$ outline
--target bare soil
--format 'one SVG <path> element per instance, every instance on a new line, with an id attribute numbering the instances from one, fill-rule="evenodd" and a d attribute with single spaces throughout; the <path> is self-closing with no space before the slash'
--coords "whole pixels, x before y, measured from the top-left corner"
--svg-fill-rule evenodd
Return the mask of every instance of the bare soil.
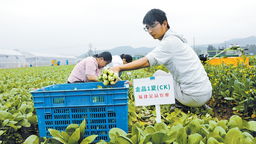
<path id="1" fill-rule="evenodd" d="M 220 105 L 216 104 L 214 103 L 216 103 L 215 100 L 212 99 L 208 101 L 207 104 L 209 106 L 213 109 L 214 115 L 214 117 L 217 117 L 219 121 L 220 120 L 229 120 L 229 119 L 233 114 L 234 116 L 232 108 L 229 104 L 223 105 L 223 103 L 221 108 Z M 224 107 L 226 108 L 223 108 Z"/>

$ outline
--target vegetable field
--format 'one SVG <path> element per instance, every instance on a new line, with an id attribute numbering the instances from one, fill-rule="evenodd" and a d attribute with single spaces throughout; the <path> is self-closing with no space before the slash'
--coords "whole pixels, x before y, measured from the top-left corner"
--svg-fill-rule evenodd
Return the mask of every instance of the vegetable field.
<path id="1" fill-rule="evenodd" d="M 135 107 L 134 102 L 133 87 L 131 84 L 129 89 L 128 122 L 129 132 L 128 134 L 120 129 L 116 128 L 112 128 L 109 133 L 110 138 L 110 142 L 106 142 L 102 140 L 98 143 L 102 144 L 106 143 L 135 144 L 160 144 L 164 143 L 183 144 L 199 144 L 210 143 L 208 144 L 228 143 L 251 144 L 256 143 L 256 64 L 256 57 L 250 57 L 250 67 L 238 62 L 238 66 L 220 64 L 215 66 L 206 64 L 205 69 L 210 79 L 213 89 L 213 94 L 211 99 L 207 104 L 213 109 L 207 110 L 200 108 L 192 108 L 187 114 L 178 109 L 173 112 L 168 111 L 170 105 L 162 105 L 161 109 L 162 123 L 155 123 L 156 114 L 154 106 L 149 106 Z M 68 65 L 66 66 L 42 67 L 35 67 L 11 69 L 0 69 L 0 144 L 7 144 L 24 143 L 28 144 L 35 143 L 62 143 L 66 144 L 89 143 L 93 142 L 97 135 L 93 135 L 83 138 L 83 134 L 82 130 L 86 127 L 86 119 L 79 125 L 70 125 L 64 133 L 53 129 L 49 130 L 52 138 L 39 138 L 36 110 L 33 105 L 33 97 L 29 92 L 36 88 L 41 88 L 49 85 L 66 83 L 69 75 L 75 65 Z M 156 70 L 168 70 L 162 65 L 122 73 L 121 80 L 128 80 L 132 83 L 132 79 L 151 77 Z"/>

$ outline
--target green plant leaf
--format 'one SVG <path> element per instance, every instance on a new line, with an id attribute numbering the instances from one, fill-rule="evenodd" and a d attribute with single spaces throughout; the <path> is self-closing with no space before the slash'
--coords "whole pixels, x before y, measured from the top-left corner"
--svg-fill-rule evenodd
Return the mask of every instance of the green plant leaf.
<path id="1" fill-rule="evenodd" d="M 154 127 L 150 125 L 148 125 L 145 129 L 145 131 L 144 129 L 145 134 L 153 134 L 155 131 Z"/>
<path id="2" fill-rule="evenodd" d="M 216 126 L 213 132 L 220 135 L 220 136 L 224 138 L 226 134 L 226 131 L 220 126 Z"/>
<path id="3" fill-rule="evenodd" d="M 253 143 L 255 144 L 256 142 L 256 136 L 253 140 Z"/>
<path id="4" fill-rule="evenodd" d="M 21 115 L 16 117 L 15 118 L 14 120 L 18 122 L 19 121 L 25 119 L 25 116 Z"/>
<path id="5" fill-rule="evenodd" d="M 61 139 L 64 139 L 64 137 L 63 137 L 61 132 L 57 130 L 53 129 L 48 129 L 48 130 L 53 137 L 57 137 Z"/>
<path id="6" fill-rule="evenodd" d="M 64 141 L 68 142 L 66 141 L 68 141 L 70 137 L 66 132 L 62 131 L 61 134 L 63 137 Z"/>
<path id="7" fill-rule="evenodd" d="M 234 91 L 239 93 L 241 91 L 245 91 L 245 87 L 244 89 L 245 85 L 237 80 L 235 80 L 234 83 Z"/>
<path id="8" fill-rule="evenodd" d="M 225 139 L 223 138 L 218 134 L 214 132 L 210 132 L 207 136 L 208 140 L 210 137 L 216 138 L 215 139 L 220 142 L 225 142 Z"/>
<path id="9" fill-rule="evenodd" d="M 176 138 L 176 142 L 179 144 L 186 144 L 187 142 L 187 135 L 184 127 L 180 128 L 177 134 Z"/>
<path id="10" fill-rule="evenodd" d="M 135 144 L 136 144 L 140 141 L 138 141 L 138 136 L 136 135 L 131 135 L 133 136 L 129 139 Z"/>
<path id="11" fill-rule="evenodd" d="M 0 111 L 0 119 L 3 120 L 7 119 L 12 120 L 14 119 L 11 113 L 4 111 Z"/>
<path id="12" fill-rule="evenodd" d="M 82 140 L 83 141 L 79 144 L 88 144 L 93 142 L 98 135 L 91 135 Z"/>
<path id="13" fill-rule="evenodd" d="M 247 132 L 243 132 L 242 134 L 244 138 L 248 138 L 252 140 L 255 138 L 251 135 L 251 134 Z"/>
<path id="14" fill-rule="evenodd" d="M 24 114 L 26 114 L 27 105 L 25 104 L 21 104 L 21 105 L 18 110 L 22 112 Z"/>
<path id="15" fill-rule="evenodd" d="M 48 144 L 51 139 L 52 138 L 48 138 L 44 137 L 45 138 L 39 138 L 39 142 L 41 142 L 41 144 Z M 40 139 L 41 139 L 41 140 L 40 141 Z"/>
<path id="16" fill-rule="evenodd" d="M 19 112 L 17 113 L 13 113 L 13 117 L 15 118 L 15 121 L 18 116 L 22 116 L 23 115 Z"/>
<path id="17" fill-rule="evenodd" d="M 250 121 L 249 123 L 248 121 L 249 129 L 250 130 L 256 132 L 256 121 Z"/>
<path id="18" fill-rule="evenodd" d="M 196 133 L 195 134 L 189 135 L 188 140 L 188 144 L 198 144 L 202 139 L 203 138 L 200 134 Z"/>
<path id="19" fill-rule="evenodd" d="M 27 118 L 29 123 L 33 124 L 31 125 L 36 125 L 37 123 L 37 117 L 35 116 L 31 116 Z"/>
<path id="20" fill-rule="evenodd" d="M 86 127 L 86 119 L 84 119 L 80 125 L 80 140 L 84 139 L 83 138 Z"/>
<path id="21" fill-rule="evenodd" d="M 166 124 L 162 122 L 158 123 L 154 126 L 154 128 L 156 132 L 161 132 L 159 131 L 163 130 L 167 133 L 168 132 L 168 128 Z"/>
<path id="22" fill-rule="evenodd" d="M 117 132 L 120 136 L 125 136 L 128 134 L 126 132 L 121 129 L 117 128 L 112 128 L 109 132 L 109 136 L 111 140 L 113 139 L 114 140 L 117 138 L 116 135 Z"/>
<path id="23" fill-rule="evenodd" d="M 2 130 L 0 130 L 0 136 L 5 132 Z"/>
<path id="24" fill-rule="evenodd" d="M 17 124 L 19 124 L 24 127 L 30 127 L 31 125 L 28 121 L 27 119 L 24 119 Z"/>
<path id="25" fill-rule="evenodd" d="M 243 144 L 254 144 L 253 140 L 250 138 L 248 137 L 243 139 Z"/>
<path id="26" fill-rule="evenodd" d="M 152 134 L 146 134 L 145 136 L 144 143 L 143 144 L 151 141 L 152 139 Z"/>
<path id="27" fill-rule="evenodd" d="M 243 121 L 242 118 L 237 115 L 234 115 L 230 117 L 229 121 L 230 121 L 234 120 L 236 123 L 239 129 L 242 129 L 243 125 Z"/>
<path id="28" fill-rule="evenodd" d="M 53 143 L 58 143 L 67 144 L 67 142 L 62 139 L 58 137 L 53 137 L 53 139 L 52 137 L 50 141 Z"/>
<path id="29" fill-rule="evenodd" d="M 195 119 L 196 120 L 192 120 L 188 125 L 187 128 L 189 129 L 189 133 L 187 134 L 193 134 L 198 132 L 199 131 L 201 126 L 200 125 L 199 121 Z"/>
<path id="30" fill-rule="evenodd" d="M 237 100 L 235 98 L 229 97 L 224 97 L 224 99 L 229 100 Z"/>
<path id="31" fill-rule="evenodd" d="M 10 103 L 6 102 L 8 103 L 3 104 L 8 107 L 8 108 L 12 106 L 11 103 Z"/>
<path id="32" fill-rule="evenodd" d="M 175 139 L 176 141 L 177 132 L 178 134 L 179 129 L 183 127 L 181 124 L 179 124 L 175 126 L 172 126 L 170 130 L 167 134 L 170 138 L 171 136 L 171 139 L 167 142 L 171 142 L 170 143 L 174 141 Z"/>
<path id="33" fill-rule="evenodd" d="M 8 121 L 8 124 L 7 122 L 6 126 L 10 126 L 16 124 L 18 122 L 16 121 Z"/>
<path id="34" fill-rule="evenodd" d="M 38 136 L 34 135 L 30 135 L 24 142 L 23 144 L 39 144 L 39 140 Z"/>
<path id="35" fill-rule="evenodd" d="M 103 140 L 99 140 L 101 141 L 97 142 L 97 144 L 107 144 L 107 142 Z"/>
<path id="36" fill-rule="evenodd" d="M 230 129 L 227 133 L 225 139 L 227 142 L 227 143 L 232 144 L 240 144 L 236 142 L 240 142 L 243 138 L 242 132 L 237 128 L 239 127 L 237 127 Z"/>
<path id="37" fill-rule="evenodd" d="M 120 135 L 117 139 L 117 142 L 120 144 L 133 144 L 133 142 L 128 138 L 124 136 Z"/>
<path id="38" fill-rule="evenodd" d="M 77 128 L 75 131 L 70 137 L 68 141 L 68 144 L 73 144 L 78 143 L 78 142 L 80 138 L 80 128 Z"/>
<path id="39" fill-rule="evenodd" d="M 8 108 L 7 106 L 1 106 L 0 109 L 1 110 L 5 111 L 9 109 Z"/>
<path id="40" fill-rule="evenodd" d="M 168 138 L 167 134 L 164 132 L 156 132 L 154 133 L 153 133 L 151 141 L 154 143 L 160 144 L 165 142 L 171 138 Z"/>
<path id="41" fill-rule="evenodd" d="M 138 128 L 143 129 L 143 124 L 142 126 L 140 122 L 136 122 L 135 124 Z"/>
<path id="42" fill-rule="evenodd" d="M 228 123 L 229 130 L 230 129 L 237 127 L 238 127 L 238 126 L 235 120 L 230 120 Z"/>
<path id="43" fill-rule="evenodd" d="M 215 138 L 211 137 L 210 137 L 207 142 L 207 144 L 219 144 L 219 143 Z"/>
<path id="44" fill-rule="evenodd" d="M 10 120 L 9 119 L 5 119 L 2 124 L 2 126 L 6 126 Z"/>
<path id="45" fill-rule="evenodd" d="M 213 131 L 217 125 L 217 123 L 215 121 L 211 120 L 209 122 L 209 131 Z"/>
<path id="46" fill-rule="evenodd" d="M 245 120 L 243 120 L 243 129 L 249 129 L 249 125 L 247 121 Z"/>
<path id="47" fill-rule="evenodd" d="M 65 130 L 66 133 L 70 136 L 75 132 L 78 127 L 79 129 L 79 125 L 75 124 L 70 124 Z"/>
<path id="48" fill-rule="evenodd" d="M 140 140 L 138 144 L 144 144 L 144 142 L 146 138 L 146 136 L 141 136 Z"/>
<path id="49" fill-rule="evenodd" d="M 206 137 L 209 133 L 209 131 L 207 130 L 205 126 L 201 126 L 198 133 L 204 137 Z"/>
<path id="50" fill-rule="evenodd" d="M 220 126 L 221 127 L 226 131 L 228 129 L 227 126 L 228 121 L 226 120 L 222 120 L 218 121 L 216 126 Z"/>
<path id="51" fill-rule="evenodd" d="M 10 125 L 10 127 L 13 132 L 17 132 L 18 128 L 16 125 Z"/>
<path id="52" fill-rule="evenodd" d="M 34 113 L 31 112 L 27 113 L 27 118 L 33 116 L 33 114 Z"/>
<path id="53" fill-rule="evenodd" d="M 140 129 L 135 125 L 133 125 L 132 128 L 132 135 L 134 135 L 132 136 L 137 135 L 137 138 L 140 138 L 141 133 L 140 132 L 138 129 Z M 138 141 L 137 139 L 136 141 Z"/>

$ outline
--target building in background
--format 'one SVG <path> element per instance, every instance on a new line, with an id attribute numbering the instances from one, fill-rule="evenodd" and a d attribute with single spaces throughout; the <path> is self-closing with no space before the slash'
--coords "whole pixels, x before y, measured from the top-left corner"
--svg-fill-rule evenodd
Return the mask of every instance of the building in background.
<path id="1" fill-rule="evenodd" d="M 31 52 L 21 52 L 25 57 L 27 65 L 28 66 L 32 67 L 41 66 L 51 66 L 53 65 L 52 61 L 57 61 L 58 64 L 56 65 L 71 65 L 76 64 L 78 63 L 78 59 L 74 56 L 59 55 L 55 54 L 36 53 Z"/>
<path id="2" fill-rule="evenodd" d="M 0 49 L 0 69 L 13 68 L 25 67 L 26 65 L 26 63 L 25 56 L 19 52 L 14 50 L 6 50 Z"/>
<path id="3" fill-rule="evenodd" d="M 78 59 L 74 56 L 61 55 L 53 54 L 38 53 L 28 52 L 20 52 L 13 50 L 4 50 L 0 49 L 0 69 L 15 68 L 24 67 L 28 67 L 47 66 L 66 65 L 73 65 L 78 63 Z"/>
<path id="4" fill-rule="evenodd" d="M 133 60 L 137 60 L 145 56 L 141 55 L 133 55 L 132 58 Z"/>

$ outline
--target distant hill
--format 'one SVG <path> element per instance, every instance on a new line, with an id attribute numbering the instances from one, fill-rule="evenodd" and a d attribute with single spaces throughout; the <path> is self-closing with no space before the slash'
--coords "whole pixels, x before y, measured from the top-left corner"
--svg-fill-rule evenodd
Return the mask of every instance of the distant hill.
<path id="1" fill-rule="evenodd" d="M 121 47 L 116 47 L 112 49 L 105 51 L 108 51 L 113 55 L 129 54 L 133 56 L 136 55 L 145 55 L 154 49 L 154 47 L 151 48 L 145 47 L 134 48 L 130 46 L 119 46 Z M 236 44 L 240 45 L 241 46 L 245 46 L 249 44 L 250 45 L 256 45 L 256 37 L 254 36 L 250 36 L 252 37 L 243 38 L 239 38 L 233 39 L 226 41 L 226 47 L 227 47 L 231 44 L 235 45 Z M 202 51 L 206 51 L 209 44 L 204 44 L 202 45 L 196 45 L 194 46 Z M 220 47 L 221 48 L 225 46 L 225 42 L 222 43 L 210 44 L 216 48 Z M 87 57 L 88 53 L 86 53 L 78 57 L 79 59 L 83 59 L 83 58 Z M 96 51 L 96 53 L 99 53 L 104 51 Z M 192 45 L 191 47 L 193 47 Z"/>
<path id="2" fill-rule="evenodd" d="M 230 44 L 236 45 L 237 44 L 241 47 L 245 46 L 249 44 L 250 45 L 256 45 L 256 37 L 254 36 L 249 36 L 251 37 L 244 38 L 240 38 L 232 39 L 222 43 L 210 44 L 210 46 L 211 45 L 216 48 L 217 48 L 221 47 L 219 48 L 225 47 L 226 44 L 226 48 L 229 47 Z M 196 47 L 203 51 L 207 50 L 207 46 L 208 48 L 209 44 L 206 44 L 202 45 L 196 45 Z"/>
<path id="3" fill-rule="evenodd" d="M 236 44 L 240 45 L 241 46 L 245 46 L 249 44 L 252 45 L 256 45 L 256 37 L 254 36 L 250 36 L 252 37 L 242 38 L 232 39 L 226 42 L 226 43 L 235 45 Z M 224 44 L 223 42 L 222 45 Z"/>
<path id="4" fill-rule="evenodd" d="M 116 47 L 112 49 L 108 50 L 96 51 L 96 53 L 100 53 L 104 51 L 108 51 L 113 55 L 129 54 L 133 56 L 136 55 L 145 55 L 154 49 L 155 48 L 142 47 L 138 48 L 134 48 L 130 46 L 119 46 L 121 47 Z M 87 53 L 84 54 L 78 57 L 79 58 L 81 59 L 86 57 L 89 54 Z"/>
<path id="5" fill-rule="evenodd" d="M 121 47 L 117 47 L 110 50 L 107 50 L 113 55 L 119 55 L 123 54 L 138 55 L 145 55 L 151 51 L 153 50 L 153 48 L 143 47 L 138 48 L 134 48 L 130 46 L 119 46 Z"/>

